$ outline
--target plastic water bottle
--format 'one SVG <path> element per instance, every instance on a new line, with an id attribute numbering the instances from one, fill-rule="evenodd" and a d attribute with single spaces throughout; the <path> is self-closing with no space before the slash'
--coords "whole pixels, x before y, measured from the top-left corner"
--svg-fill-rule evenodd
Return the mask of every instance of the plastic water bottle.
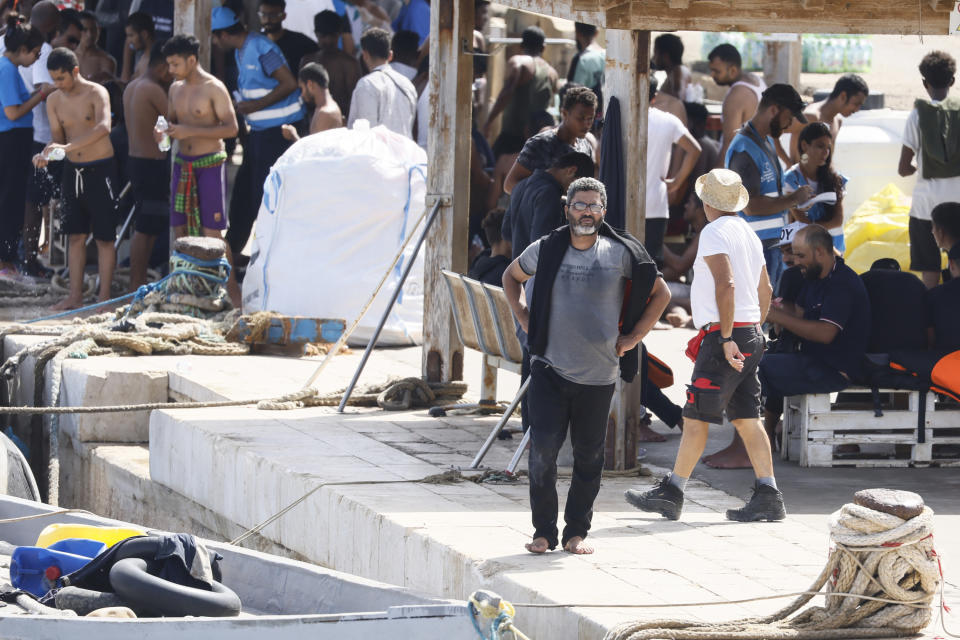
<path id="1" fill-rule="evenodd" d="M 166 132 L 170 126 L 164 116 L 160 115 L 157 119 L 155 127 L 155 130 L 162 132 Z M 163 152 L 169 151 L 171 147 L 171 140 L 169 136 L 165 134 L 158 144 L 159 150 Z"/>
<path id="2" fill-rule="evenodd" d="M 46 159 L 49 161 L 60 161 L 64 160 L 66 154 L 64 147 L 56 147 L 47 152 Z"/>

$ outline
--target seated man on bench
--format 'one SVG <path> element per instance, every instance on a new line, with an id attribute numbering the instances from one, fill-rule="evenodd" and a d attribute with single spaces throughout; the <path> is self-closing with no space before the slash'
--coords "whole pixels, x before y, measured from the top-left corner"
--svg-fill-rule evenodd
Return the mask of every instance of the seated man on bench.
<path id="1" fill-rule="evenodd" d="M 859 376 L 871 331 L 871 314 L 869 298 L 862 280 L 833 250 L 832 236 L 821 226 L 813 224 L 798 231 L 791 248 L 805 278 L 795 305 L 787 303 L 771 308 L 767 319 L 782 326 L 800 338 L 800 353 L 767 353 L 759 364 L 759 376 L 765 401 L 765 427 L 772 442 L 782 410 L 784 396 L 841 391 Z"/>
<path id="2" fill-rule="evenodd" d="M 927 310 L 929 321 L 929 342 L 932 349 L 942 353 L 960 350 L 960 323 L 958 319 L 960 315 L 960 241 L 948 251 L 948 269 L 951 276 L 950 280 L 927 291 Z"/>

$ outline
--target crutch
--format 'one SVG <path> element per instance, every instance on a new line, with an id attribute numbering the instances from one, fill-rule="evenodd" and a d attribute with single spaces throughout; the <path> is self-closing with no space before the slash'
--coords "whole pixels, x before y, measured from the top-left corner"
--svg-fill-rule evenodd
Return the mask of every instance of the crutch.
<path id="1" fill-rule="evenodd" d="M 497 423 L 476 455 L 468 469 L 478 469 L 481 461 L 488 451 L 526 393 L 530 378 L 528 376 L 519 389 L 513 400 L 509 406 L 503 413 L 501 418 Z M 516 464 L 519 460 L 519 454 L 515 454 L 514 459 L 511 463 L 515 469 Z M 528 437 L 525 433 L 523 442 L 521 446 L 527 442 Z"/>

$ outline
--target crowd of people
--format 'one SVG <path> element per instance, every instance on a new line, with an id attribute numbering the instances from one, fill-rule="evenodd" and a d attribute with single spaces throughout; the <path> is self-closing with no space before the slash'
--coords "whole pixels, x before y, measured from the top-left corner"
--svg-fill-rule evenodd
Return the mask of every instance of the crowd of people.
<path id="1" fill-rule="evenodd" d="M 605 55 L 592 25 L 576 23 L 576 52 L 565 78 L 544 58 L 546 35 L 536 25 L 525 28 L 498 95 L 487 95 L 485 56 L 475 55 L 469 213 L 470 276 L 505 288 L 524 346 L 523 376 L 531 378 L 522 423 L 531 430 L 530 495 L 536 532 L 527 550 L 538 554 L 559 545 L 574 553 L 592 552 L 585 541 L 600 480 L 607 413 L 615 379 L 632 380 L 651 358 L 641 342 L 654 328 L 686 325 L 700 330 L 687 351 L 696 364 L 684 407 L 675 405 L 643 375 L 642 404 L 683 436 L 674 471 L 650 491 L 629 491 L 625 499 L 640 509 L 680 518 L 685 484 L 704 450 L 708 426 L 729 419 L 737 429 L 732 444 L 704 460 L 719 468 L 753 467 L 758 481 L 753 500 L 727 514 L 733 520 L 782 519 L 786 511 L 771 465 L 785 395 L 839 391 L 862 380 L 864 353 L 884 346 L 884 335 L 901 335 L 860 276 L 844 263 L 843 206 L 846 179 L 832 163 L 838 133 L 845 119 L 861 109 L 870 92 L 862 77 L 841 76 L 826 99 L 807 105 L 790 84 L 766 84 L 744 68 L 737 48 L 721 43 L 707 56 L 712 82 L 729 88 L 722 103 L 720 139 L 709 134 L 702 90 L 683 61 L 684 43 L 675 33 L 654 40 L 652 65 L 664 79 L 650 75 L 644 243 L 608 224 L 603 150 L 605 130 L 602 95 Z M 430 4 L 425 0 L 347 0 L 312 16 L 288 16 L 285 0 L 260 0 L 257 30 L 244 22 L 243 4 L 230 0 L 212 10 L 213 70 L 202 68 L 198 38 L 172 34 L 172 22 L 141 0 L 123 21 L 103 22 L 114 0 L 100 0 L 97 13 L 60 10 L 49 0 L 34 3 L 26 19 L 1 0 L 5 15 L 0 62 L 0 274 L 50 275 L 37 258 L 44 208 L 59 200 L 62 232 L 69 236 L 69 294 L 57 308 L 81 307 L 89 235 L 97 248 L 101 301 L 111 297 L 119 187 L 129 180 L 137 210 L 130 253 L 131 289 L 146 282 L 148 265 L 166 261 L 168 234 L 225 237 L 228 257 L 240 267 L 271 166 L 298 138 L 366 119 L 428 147 L 430 84 L 427 71 Z M 928 98 L 918 99 L 907 121 L 898 173 L 917 176 L 910 214 L 910 269 L 921 273 L 926 289 L 910 311 L 930 348 L 960 349 L 955 319 L 960 311 L 960 157 L 941 133 L 960 125 L 960 102 L 949 96 L 957 66 L 950 54 L 934 50 L 918 66 Z M 569 424 L 575 460 L 562 537 L 557 530 L 556 458 Z M 870 274 L 888 292 L 913 277 L 882 260 Z M 488 49 L 482 33 L 489 0 L 476 0 L 475 53 Z M 226 168 L 238 138 L 244 150 L 234 181 L 228 186 Z M 640 426 L 640 440 L 662 440 L 648 420 Z M 239 305 L 238 283 L 232 276 L 227 291 Z M 941 250 L 948 252 L 949 268 L 941 273 Z"/>
<path id="2" fill-rule="evenodd" d="M 526 349 L 522 376 L 530 378 L 522 421 L 530 433 L 530 497 L 535 533 L 526 550 L 539 554 L 560 546 L 571 553 L 592 553 L 586 539 L 602 468 L 607 411 L 617 377 L 631 381 L 650 356 L 640 342 L 660 323 L 700 329 L 686 351 L 695 364 L 684 407 L 673 404 L 647 378 L 641 402 L 667 425 L 683 431 L 674 471 L 649 490 L 629 490 L 624 497 L 632 506 L 677 520 L 682 513 L 685 484 L 704 452 L 709 426 L 729 420 L 736 427 L 733 443 L 702 460 L 717 468 L 753 467 L 756 478 L 752 500 L 726 514 L 733 521 L 781 520 L 787 511 L 773 472 L 772 451 L 777 449 L 785 396 L 838 391 L 870 381 L 865 355 L 907 346 L 942 353 L 960 348 L 960 332 L 946 320 L 960 315 L 960 248 L 955 235 L 960 229 L 960 158 L 942 136 L 960 116 L 960 104 L 947 97 L 956 72 L 954 58 L 937 50 L 925 56 L 918 69 L 929 99 L 918 99 L 907 123 L 899 174 L 918 173 L 910 215 L 911 270 L 924 273 L 922 281 L 889 259 L 880 261 L 862 278 L 844 263 L 843 202 L 847 179 L 833 166 L 834 146 L 842 122 L 861 108 L 870 92 L 861 76 L 841 76 L 826 99 L 808 106 L 790 84 L 765 85 L 759 77 L 743 70 L 738 50 L 722 43 L 709 54 L 710 75 L 718 85 L 730 87 L 721 107 L 722 131 L 719 141 L 706 134 L 707 115 L 682 61 L 682 40 L 666 33 L 655 41 L 653 62 L 667 73 L 662 87 L 651 77 L 647 162 L 645 239 L 642 244 L 606 223 L 607 186 L 596 178 L 602 132 L 593 118 L 599 105 L 593 90 L 565 84 L 560 124 L 540 130 L 536 114 L 528 115 L 527 138 L 502 182 L 508 206 L 489 212 L 482 225 L 497 242 L 496 258 L 478 258 L 473 275 L 496 284 L 498 267 Z M 536 98 L 554 78 L 539 60 L 536 33 L 529 29 L 510 72 L 514 77 L 494 104 L 518 122 L 507 96 L 525 108 L 540 108 Z M 557 453 L 569 429 L 575 466 L 564 513 L 565 529 L 558 531 Z M 918 299 L 909 309 L 884 303 L 883 297 L 905 300 Z M 686 234 L 684 246 L 666 246 L 665 235 Z M 663 436 L 642 425 L 640 440 L 664 440 Z M 590 45 L 579 37 L 586 29 L 578 25 L 578 47 L 582 54 Z M 516 124 L 493 144 L 495 149 L 516 132 Z M 941 273 L 941 251 L 947 252 L 949 268 Z M 502 216 L 500 234 L 489 226 Z M 502 241 L 511 242 L 508 261 Z"/>
<path id="3" fill-rule="evenodd" d="M 235 266 L 227 287 L 234 304 L 240 306 L 240 291 L 235 274 L 244 272 L 242 252 L 249 239 L 270 167 L 300 137 L 365 120 L 426 144 L 426 42 L 431 22 L 427 0 L 349 0 L 293 23 L 287 20 L 285 0 L 260 0 L 256 25 L 246 25 L 243 1 L 229 0 L 211 11 L 212 71 L 200 64 L 200 42 L 196 37 L 172 34 L 172 2 L 98 0 L 95 11 L 61 10 L 50 0 L 2 2 L 4 26 L 0 35 L 0 135 L 5 153 L 0 154 L 0 276 L 48 280 L 53 273 L 37 259 L 42 244 L 49 244 L 54 213 L 68 244 L 69 295 L 54 307 L 62 311 L 83 306 L 87 240 L 91 235 L 97 250 L 100 302 L 113 298 L 120 196 L 128 182 L 136 210 L 130 247 L 130 290 L 147 282 L 148 267 L 166 264 L 169 234 L 225 237 L 228 257 Z M 226 169 L 239 139 L 243 159 L 230 185 Z M 179 144 L 171 160 L 171 141 Z M 303 32 L 284 27 L 295 23 Z"/>

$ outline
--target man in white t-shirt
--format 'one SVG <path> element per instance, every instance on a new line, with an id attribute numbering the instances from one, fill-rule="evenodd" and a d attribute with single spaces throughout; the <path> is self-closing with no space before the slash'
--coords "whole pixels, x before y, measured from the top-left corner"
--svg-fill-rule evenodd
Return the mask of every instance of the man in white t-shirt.
<path id="1" fill-rule="evenodd" d="M 943 202 L 956 201 L 960 192 L 960 157 L 946 157 L 951 151 L 949 145 L 942 145 L 941 149 L 924 148 L 923 140 L 938 139 L 937 133 L 960 121 L 960 100 L 947 97 L 955 79 L 956 61 L 949 53 L 933 50 L 922 59 L 919 69 L 930 100 L 917 100 L 906 122 L 898 171 L 903 178 L 916 173 L 917 177 L 912 196 L 909 224 L 911 270 L 921 272 L 924 284 L 930 289 L 939 283 L 941 272 L 941 254 L 932 232 L 931 212 L 935 206 Z M 923 132 L 932 128 L 934 135 L 928 138 Z M 916 157 L 916 167 L 912 164 Z"/>
<path id="2" fill-rule="evenodd" d="M 747 205 L 749 195 L 735 171 L 715 169 L 696 180 L 695 191 L 703 202 L 708 223 L 701 232 L 691 292 L 691 304 L 695 325 L 702 330 L 688 345 L 687 355 L 695 359 L 692 381 L 688 387 L 687 402 L 683 410 L 684 430 L 673 472 L 649 491 L 629 490 L 624 495 L 630 504 L 644 511 L 659 513 L 672 520 L 678 519 L 682 509 L 685 484 L 704 451 L 710 424 L 722 424 L 725 414 L 743 439 L 757 478 L 752 498 L 743 508 L 727 510 L 726 517 L 734 521 L 781 520 L 786 516 L 783 501 L 774 478 L 770 443 L 761 421 L 760 384 L 757 371 L 766 344 L 760 326 L 765 319 L 771 299 L 772 289 L 765 266 L 762 244 L 746 222 L 735 213 Z"/>
<path id="3" fill-rule="evenodd" d="M 646 191 L 646 217 L 644 246 L 660 268 L 663 264 L 663 243 L 669 217 L 668 194 L 681 189 L 700 156 L 701 146 L 676 116 L 656 108 L 648 108 Z M 683 161 L 675 176 L 668 177 L 672 153 L 675 143 L 684 152 Z M 657 95 L 657 81 L 650 77 L 650 101 Z"/>

